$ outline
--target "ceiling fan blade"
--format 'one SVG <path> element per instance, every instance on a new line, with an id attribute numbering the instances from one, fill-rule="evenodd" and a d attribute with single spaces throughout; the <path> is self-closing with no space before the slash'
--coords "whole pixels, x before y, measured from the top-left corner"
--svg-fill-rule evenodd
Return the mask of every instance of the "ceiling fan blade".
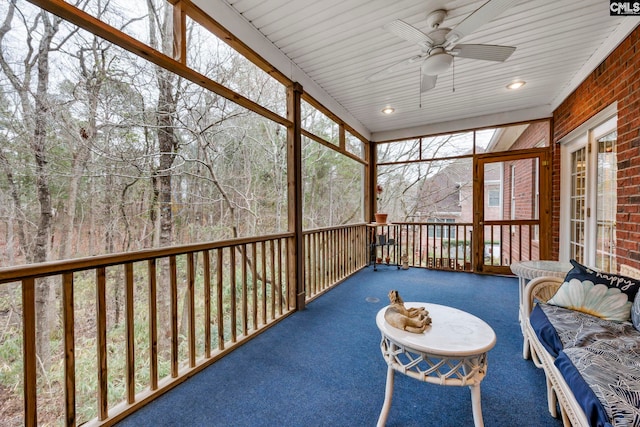
<path id="1" fill-rule="evenodd" d="M 382 26 L 384 29 L 397 36 L 417 45 L 424 47 L 429 47 L 433 44 L 433 40 L 424 33 L 423 32 L 401 20 L 396 20 Z"/>
<path id="2" fill-rule="evenodd" d="M 427 55 L 426 54 L 422 55 L 416 55 L 407 59 L 403 60 L 392 65 L 373 74 L 366 79 L 370 82 L 381 81 L 389 75 L 408 67 L 423 60 Z"/>
<path id="3" fill-rule="evenodd" d="M 517 49 L 515 47 L 495 45 L 477 44 L 459 44 L 452 48 L 451 53 L 461 58 L 465 58 L 503 62 L 510 57 L 512 53 Z"/>
<path id="4" fill-rule="evenodd" d="M 512 5 L 517 0 L 490 0 L 466 18 L 448 33 L 446 38 L 449 43 L 455 43 L 490 21 Z"/>
<path id="5" fill-rule="evenodd" d="M 426 75 L 422 74 L 421 79 L 420 92 L 422 93 L 434 88 L 436 84 L 437 79 L 437 75 Z"/>

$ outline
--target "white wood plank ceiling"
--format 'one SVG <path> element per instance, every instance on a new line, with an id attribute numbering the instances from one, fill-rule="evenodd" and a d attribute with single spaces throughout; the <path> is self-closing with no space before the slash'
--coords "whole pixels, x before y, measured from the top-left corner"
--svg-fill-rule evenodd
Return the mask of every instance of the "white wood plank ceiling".
<path id="1" fill-rule="evenodd" d="M 428 34 L 427 14 L 439 8 L 448 12 L 440 27 L 454 28 L 487 1 L 445 0 L 195 0 L 198 5 L 283 72 L 302 84 L 306 90 L 372 140 L 384 140 L 547 117 L 579 84 L 639 23 L 639 17 L 611 17 L 608 2 L 601 0 L 518 0 L 491 20 L 463 38 L 460 43 L 471 43 L 516 46 L 515 52 L 504 63 L 456 57 L 453 67 L 438 76 L 436 87 L 420 94 L 420 61 L 376 81 L 369 81 L 368 77 L 398 62 L 421 53 L 420 47 L 388 32 L 382 27 L 398 18 Z M 527 84 L 519 90 L 507 90 L 506 85 L 515 80 L 523 80 Z M 395 114 L 385 115 L 380 112 L 385 105 L 395 108 Z"/>

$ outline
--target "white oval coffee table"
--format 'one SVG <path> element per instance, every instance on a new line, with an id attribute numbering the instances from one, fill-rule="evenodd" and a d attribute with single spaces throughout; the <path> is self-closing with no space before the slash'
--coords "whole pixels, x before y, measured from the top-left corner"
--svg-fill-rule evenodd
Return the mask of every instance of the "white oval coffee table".
<path id="1" fill-rule="evenodd" d="M 385 321 L 384 314 L 388 306 L 381 309 L 376 316 L 376 323 L 382 334 L 381 348 L 382 354 L 388 366 L 384 401 L 377 425 L 381 427 L 385 425 L 392 399 L 394 380 L 394 370 L 424 382 L 448 386 L 468 386 L 471 392 L 472 408 L 475 427 L 483 426 L 480 395 L 480 384 L 486 374 L 487 366 L 487 352 L 494 347 L 496 340 L 495 332 L 487 323 L 477 317 L 458 309 L 437 304 L 414 302 L 406 302 L 405 307 L 426 307 L 433 322 L 424 333 L 418 334 L 407 332 L 393 327 Z"/>

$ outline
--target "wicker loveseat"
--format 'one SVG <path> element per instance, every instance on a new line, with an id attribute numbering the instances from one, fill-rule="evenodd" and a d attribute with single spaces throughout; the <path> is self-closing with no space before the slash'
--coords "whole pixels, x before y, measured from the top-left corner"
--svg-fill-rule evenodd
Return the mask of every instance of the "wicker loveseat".
<path id="1" fill-rule="evenodd" d="M 541 277 L 531 281 L 525 288 L 523 330 L 525 345 L 530 345 L 530 355 L 536 366 L 544 370 L 546 376 L 548 407 L 552 416 L 556 417 L 559 406 L 564 426 L 614 426 L 640 425 L 640 332 L 629 322 L 619 322 L 607 320 L 564 308 L 546 304 L 557 292 L 565 280 L 552 277 Z"/>

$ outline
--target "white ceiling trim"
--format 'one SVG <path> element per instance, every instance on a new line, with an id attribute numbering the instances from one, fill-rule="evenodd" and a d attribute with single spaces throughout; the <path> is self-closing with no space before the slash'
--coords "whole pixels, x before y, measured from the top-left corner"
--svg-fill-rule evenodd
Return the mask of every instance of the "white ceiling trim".
<path id="1" fill-rule="evenodd" d="M 440 134 L 485 127 L 497 126 L 509 123 L 515 123 L 552 117 L 553 109 L 549 106 L 544 106 L 501 113 L 492 114 L 463 119 L 444 122 L 433 124 L 390 131 L 376 132 L 372 133 L 371 138 L 372 141 L 390 141 L 406 139 L 418 136 Z"/>
<path id="2" fill-rule="evenodd" d="M 595 69 L 599 65 L 611 54 L 620 43 L 620 41 L 625 39 L 640 23 L 640 17 L 634 16 L 628 16 L 605 41 L 600 47 L 582 67 L 568 84 L 551 102 L 552 110 L 555 110 Z"/>
<path id="3" fill-rule="evenodd" d="M 341 105 L 307 75 L 241 15 L 222 0 L 193 0 L 193 3 L 214 19 L 277 69 L 293 81 L 301 84 L 306 92 L 339 117 L 364 137 L 370 140 L 371 132 L 355 118 Z"/>

